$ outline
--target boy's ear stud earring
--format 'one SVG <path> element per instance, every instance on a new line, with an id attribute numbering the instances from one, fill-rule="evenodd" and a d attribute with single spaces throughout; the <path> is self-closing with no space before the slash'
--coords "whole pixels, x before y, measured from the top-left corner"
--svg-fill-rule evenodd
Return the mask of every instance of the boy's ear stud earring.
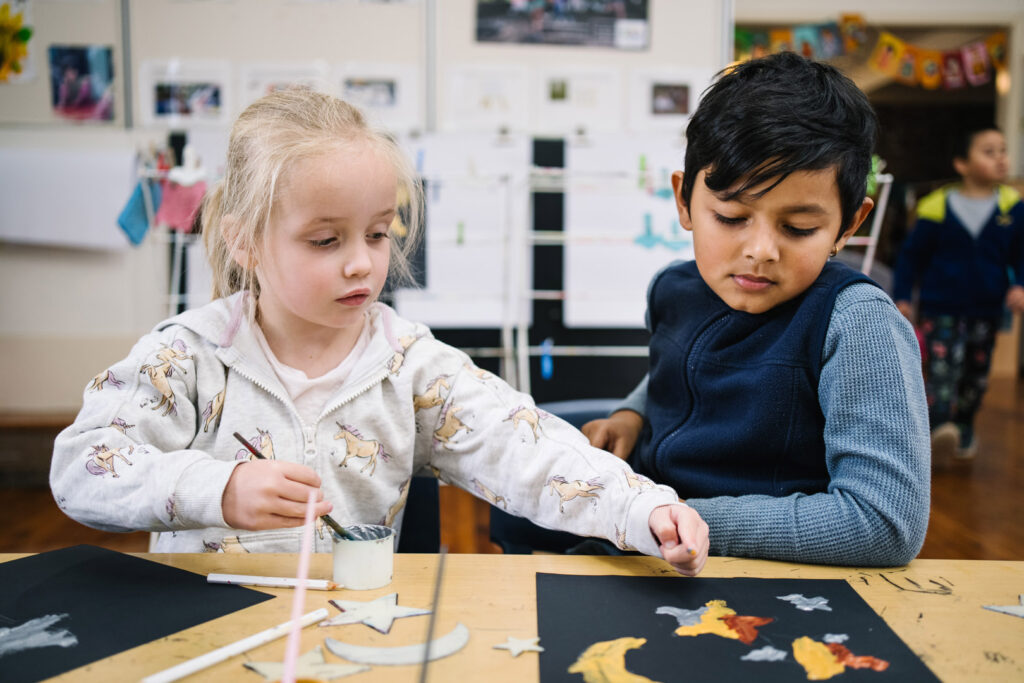
<path id="1" fill-rule="evenodd" d="M 830 251 L 830 257 L 836 257 L 839 251 L 839 247 L 835 245 L 834 245 Z"/>

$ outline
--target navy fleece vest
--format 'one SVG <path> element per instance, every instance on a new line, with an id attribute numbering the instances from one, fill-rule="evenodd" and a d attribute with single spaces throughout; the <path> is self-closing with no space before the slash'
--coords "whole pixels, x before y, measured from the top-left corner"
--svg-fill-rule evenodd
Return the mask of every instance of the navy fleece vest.
<path id="1" fill-rule="evenodd" d="M 829 262 L 817 280 L 804 294 L 760 315 L 731 310 L 702 280 L 693 261 L 666 268 L 651 287 L 648 304 L 651 331 L 649 388 L 646 407 L 648 424 L 632 457 L 634 468 L 658 481 L 673 486 L 682 497 L 736 496 L 750 494 L 784 496 L 797 491 L 809 493 L 825 491 L 829 480 L 824 457 L 824 420 L 817 394 L 823 344 L 838 291 L 855 282 L 873 282 L 867 277 L 839 263 Z"/>

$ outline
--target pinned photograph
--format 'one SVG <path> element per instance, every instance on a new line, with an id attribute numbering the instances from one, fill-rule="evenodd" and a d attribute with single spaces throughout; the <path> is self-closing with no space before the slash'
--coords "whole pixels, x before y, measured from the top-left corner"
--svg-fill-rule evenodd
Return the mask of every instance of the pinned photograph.
<path id="1" fill-rule="evenodd" d="M 276 91 L 292 88 L 307 88 L 326 93 L 332 93 L 327 71 L 327 65 L 323 62 L 314 61 L 305 63 L 254 63 L 243 65 L 241 72 L 241 88 L 239 108 L 242 109 L 261 97 Z"/>
<path id="2" fill-rule="evenodd" d="M 653 83 L 651 101 L 652 105 L 651 114 L 657 116 L 672 114 L 677 115 L 689 115 L 689 85 L 683 84 Z"/>
<path id="3" fill-rule="evenodd" d="M 419 71 L 414 63 L 364 62 L 348 62 L 336 68 L 334 78 L 340 98 L 360 108 L 373 124 L 386 128 L 395 133 L 406 134 L 423 128 L 424 120 L 420 98 Z"/>
<path id="4" fill-rule="evenodd" d="M 396 93 L 397 85 L 394 79 L 380 78 L 345 78 L 342 85 L 342 98 L 351 103 L 361 108 L 370 108 L 391 107 L 395 106 L 397 99 Z"/>
<path id="5" fill-rule="evenodd" d="M 624 49 L 646 49 L 649 45 L 648 0 L 633 0 L 629 3 L 618 0 L 593 0 L 586 2 L 497 2 L 491 0 L 477 0 L 476 35 L 478 42 L 529 43 L 605 47 Z"/>
<path id="6" fill-rule="evenodd" d="M 179 115 L 184 117 L 210 119 L 219 117 L 222 105 L 220 84 L 209 82 L 159 82 L 155 84 L 154 95 L 155 106 L 154 113 L 158 118 L 173 115 Z"/>
<path id="7" fill-rule="evenodd" d="M 49 59 L 52 109 L 57 116 L 65 119 L 111 121 L 114 117 L 113 107 L 114 103 L 112 49 L 108 46 L 55 46 L 49 48 Z"/>
<path id="8" fill-rule="evenodd" d="M 148 124 L 166 123 L 170 125 L 199 124 L 226 124 L 229 116 L 229 67 L 224 63 L 181 60 L 172 60 L 165 62 L 145 62 L 139 70 L 139 105 L 143 121 Z"/>

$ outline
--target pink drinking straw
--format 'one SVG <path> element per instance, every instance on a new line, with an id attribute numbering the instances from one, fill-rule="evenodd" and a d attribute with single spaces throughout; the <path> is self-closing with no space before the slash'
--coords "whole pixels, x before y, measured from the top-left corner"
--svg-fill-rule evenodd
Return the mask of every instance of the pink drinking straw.
<path id="1" fill-rule="evenodd" d="M 297 585 L 294 593 L 291 618 L 292 626 L 287 643 L 282 678 L 282 683 L 295 683 L 295 670 L 300 644 L 300 638 L 302 626 L 300 621 L 303 613 L 305 593 L 311 555 L 315 504 L 315 491 L 311 490 L 308 497 L 297 577 Z"/>

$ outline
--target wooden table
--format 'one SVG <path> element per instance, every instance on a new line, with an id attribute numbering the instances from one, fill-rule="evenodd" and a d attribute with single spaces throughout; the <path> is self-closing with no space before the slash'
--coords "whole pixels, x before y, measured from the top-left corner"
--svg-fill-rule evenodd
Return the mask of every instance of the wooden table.
<path id="1" fill-rule="evenodd" d="M 943 681 L 1024 680 L 1024 619 L 983 609 L 982 605 L 1017 604 L 1017 596 L 1024 592 L 1024 562 L 916 560 L 903 569 L 865 569 L 809 565 L 731 558 L 711 558 L 701 577 L 721 577 L 845 579 Z M 677 576 L 663 561 L 645 557 L 448 555 L 434 637 L 446 634 L 460 621 L 470 630 L 470 642 L 460 653 L 431 663 L 428 677 L 432 682 L 537 681 L 538 654 L 526 652 L 514 659 L 507 651 L 492 648 L 510 637 L 527 638 L 537 635 L 535 572 L 594 575 Z M 271 600 L 121 653 L 53 679 L 79 682 L 137 680 L 290 619 L 292 590 L 259 588 L 284 599 Z M 395 555 L 395 579 L 389 587 L 368 591 L 306 591 L 306 612 L 327 606 L 327 599 L 368 600 L 397 591 L 401 606 L 430 607 L 438 558 L 434 555 Z M 295 555 L 176 554 L 146 554 L 142 557 L 191 571 L 284 576 L 295 574 Z M 366 627 L 305 628 L 301 652 L 308 651 L 328 637 L 362 645 L 393 646 L 424 642 L 428 618 L 397 619 L 387 637 Z M 286 637 L 195 674 L 189 681 L 263 681 L 258 675 L 243 669 L 242 661 L 283 661 Z M 418 681 L 419 666 L 379 667 L 351 678 L 355 681 Z M 327 555 L 314 555 L 310 578 L 330 578 L 331 558 Z M 0 555 L 0 562 L 18 558 L 13 555 Z M 327 652 L 328 661 L 342 661 Z"/>

